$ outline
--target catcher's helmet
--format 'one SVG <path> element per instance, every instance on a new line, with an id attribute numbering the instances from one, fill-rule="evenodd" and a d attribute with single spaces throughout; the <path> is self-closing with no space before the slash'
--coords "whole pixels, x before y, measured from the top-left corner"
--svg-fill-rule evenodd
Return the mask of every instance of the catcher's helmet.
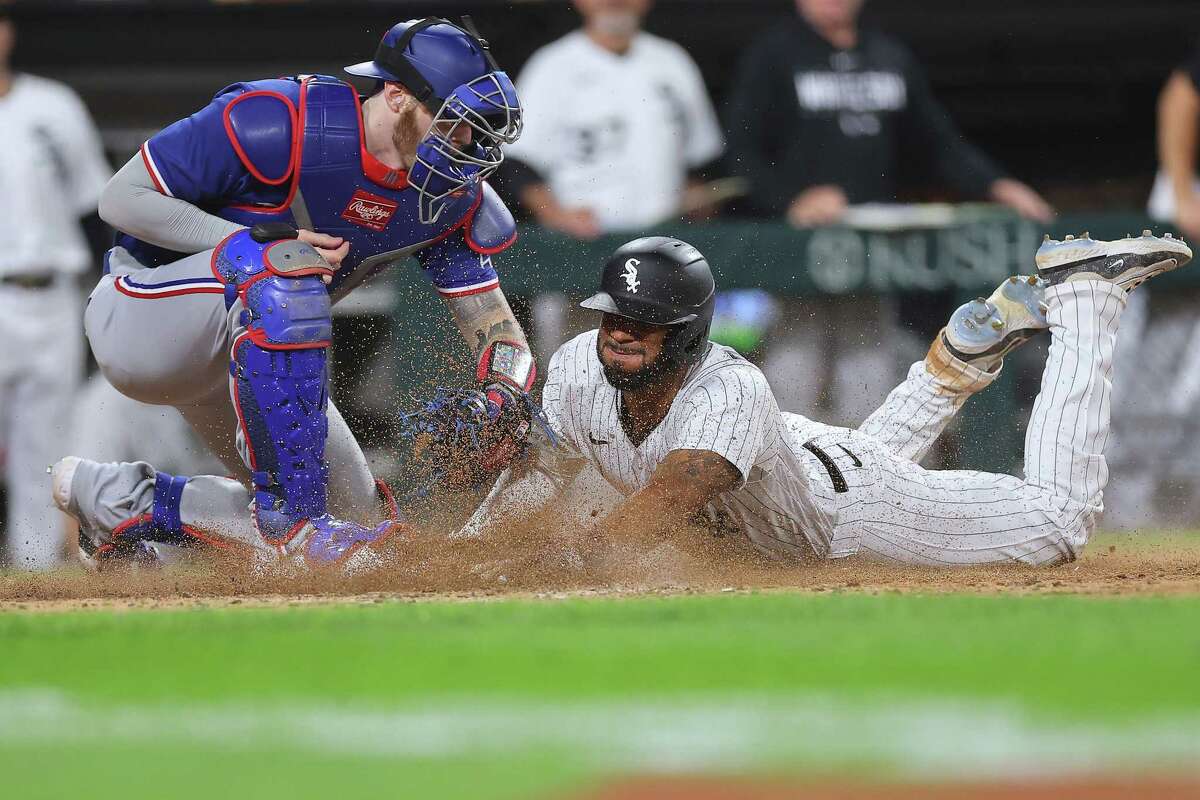
<path id="1" fill-rule="evenodd" d="M 600 291 L 581 303 L 582 307 L 645 323 L 675 327 L 665 345 L 664 355 L 679 364 L 693 363 L 703 358 L 714 309 L 715 283 L 708 262 L 696 248 L 676 238 L 657 236 L 636 239 L 617 249 L 603 266 Z"/>
<path id="2" fill-rule="evenodd" d="M 517 141 L 523 125 L 519 98 L 510 78 L 497 67 L 486 42 L 478 36 L 470 19 L 463 17 L 464 28 L 439 17 L 398 23 L 385 33 L 373 60 L 344 68 L 350 74 L 401 84 L 433 114 L 433 120 L 418 147 L 408 175 L 408 183 L 420 196 L 418 219 L 424 224 L 432 224 L 450 206 L 494 172 L 503 161 L 501 146 Z M 463 124 L 472 130 L 472 142 L 463 145 L 451 139 L 451 133 Z"/>
<path id="3" fill-rule="evenodd" d="M 458 87 L 497 70 L 486 43 L 473 33 L 442 18 L 401 21 L 388 30 L 381 39 L 373 60 L 345 67 L 348 74 L 402 84 L 435 114 L 442 104 Z"/>

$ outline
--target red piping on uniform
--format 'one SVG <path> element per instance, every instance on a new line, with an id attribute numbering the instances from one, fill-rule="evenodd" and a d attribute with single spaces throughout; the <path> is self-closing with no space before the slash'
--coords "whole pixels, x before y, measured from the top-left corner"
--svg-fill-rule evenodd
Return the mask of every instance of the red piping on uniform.
<path id="1" fill-rule="evenodd" d="M 438 290 L 440 295 L 445 298 L 452 298 L 467 297 L 492 291 L 499 288 L 499 278 L 481 286 L 462 291 L 446 290 Z"/>
<path id="2" fill-rule="evenodd" d="M 273 186 L 282 184 L 289 178 L 296 166 L 297 149 L 294 145 L 298 114 L 290 99 L 278 92 L 267 90 L 253 90 L 240 95 L 227 104 L 223 112 L 223 123 L 228 137 L 236 153 L 243 164 L 250 172 L 253 177 L 262 182 Z M 269 96 L 283 101 L 287 107 L 293 128 L 293 145 L 286 171 L 282 176 L 276 179 L 268 178 L 254 165 L 245 152 L 235 134 L 230 119 L 231 112 L 235 105 L 244 100 L 256 96 Z"/>
<path id="3" fill-rule="evenodd" d="M 279 213 L 289 209 L 298 190 L 301 168 L 303 135 L 306 123 L 307 109 L 306 95 L 307 91 L 307 84 L 310 78 L 306 78 L 301 83 L 301 88 L 299 96 L 299 108 L 293 129 L 292 160 L 293 168 L 291 172 L 292 179 L 288 194 L 284 201 L 278 206 L 267 208 L 250 205 L 234 205 L 228 207 L 232 209 L 266 214 Z"/>
<path id="4" fill-rule="evenodd" d="M 148 142 L 144 142 L 139 150 L 146 170 L 159 193 L 169 196 L 172 196 L 165 189 L 163 185 L 160 181 L 153 166 L 148 153 Z"/>
<path id="5" fill-rule="evenodd" d="M 224 289 L 220 287 L 201 287 L 186 289 L 180 289 L 155 293 L 140 293 L 136 290 L 124 286 L 120 276 L 114 282 L 114 286 L 121 294 L 137 299 L 154 299 L 174 297 L 193 294 L 224 294 Z"/>

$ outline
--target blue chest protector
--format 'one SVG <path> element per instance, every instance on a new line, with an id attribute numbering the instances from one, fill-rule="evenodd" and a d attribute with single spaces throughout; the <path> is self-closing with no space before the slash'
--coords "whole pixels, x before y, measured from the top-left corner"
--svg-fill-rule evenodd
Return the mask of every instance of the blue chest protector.
<path id="1" fill-rule="evenodd" d="M 206 108 L 162 131 L 143 146 L 143 155 L 161 189 L 220 217 L 250 227 L 261 222 L 285 222 L 347 239 L 351 249 L 334 278 L 332 288 L 352 289 L 374 271 L 417 251 L 440 289 L 447 291 L 496 279 L 489 260 L 481 266 L 479 258 L 504 250 L 515 237 L 515 222 L 491 186 L 482 183 L 465 189 L 432 224 L 419 221 L 419 196 L 402 171 L 388 169 L 363 150 L 362 109 L 353 87 L 330 76 L 247 81 L 223 89 Z M 153 267 L 184 256 L 121 233 L 116 240 L 141 263 Z"/>
<path id="2" fill-rule="evenodd" d="M 367 178 L 363 165 L 361 107 L 353 87 L 337 79 L 314 75 L 300 81 L 269 81 L 296 89 L 296 133 L 288 164 L 279 145 L 279 133 L 292 116 L 287 95 L 270 91 L 246 93 L 235 99 L 226 112 L 231 139 L 238 142 L 245 165 L 288 191 L 280 205 L 267 208 L 239 204 L 227 206 L 216 213 L 223 218 L 248 226 L 263 222 L 284 221 L 346 239 L 351 250 L 332 282 L 335 289 L 362 268 L 369 272 L 453 231 L 464 224 L 473 227 L 475 212 L 487 193 L 493 205 L 494 192 L 478 187 L 464 194 L 434 224 L 426 225 L 418 221 L 418 197 L 399 176 L 391 174 L 393 189 Z"/>

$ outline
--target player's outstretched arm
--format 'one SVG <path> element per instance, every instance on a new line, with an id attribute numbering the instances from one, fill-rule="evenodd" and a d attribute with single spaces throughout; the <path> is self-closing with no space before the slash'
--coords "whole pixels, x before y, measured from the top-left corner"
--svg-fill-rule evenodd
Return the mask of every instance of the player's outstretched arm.
<path id="1" fill-rule="evenodd" d="M 488 537 L 488 532 L 544 511 L 554 500 L 562 495 L 587 462 L 562 442 L 552 442 L 540 431 L 535 431 L 533 440 L 527 452 L 502 474 L 491 491 L 472 517 L 455 535 L 461 537 Z"/>
<path id="2" fill-rule="evenodd" d="M 735 489 L 741 484 L 742 476 L 738 468 L 720 454 L 706 450 L 675 450 L 668 454 L 656 469 L 648 485 L 632 495 L 599 524 L 597 535 L 613 545 L 642 538 L 653 538 L 678 531 L 720 494 Z"/>
<path id="3" fill-rule="evenodd" d="M 528 348 L 525 335 L 514 315 L 502 290 L 497 287 L 486 292 L 458 297 L 446 297 L 446 302 L 458 329 L 476 357 L 486 351 L 489 346 L 498 341 L 516 342 Z"/>

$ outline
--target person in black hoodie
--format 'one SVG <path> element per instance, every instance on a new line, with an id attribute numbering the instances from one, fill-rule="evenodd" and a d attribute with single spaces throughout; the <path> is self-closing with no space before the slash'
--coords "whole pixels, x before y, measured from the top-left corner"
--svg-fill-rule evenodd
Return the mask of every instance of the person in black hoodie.
<path id="1" fill-rule="evenodd" d="M 849 204 L 896 201 L 905 176 L 929 176 L 955 189 L 963 199 L 989 199 L 1010 207 L 1026 218 L 1048 223 L 1055 211 L 1032 188 L 1006 175 L 989 157 L 965 140 L 937 100 L 913 55 L 893 37 L 857 24 L 864 0 L 796 0 L 798 15 L 770 29 L 745 52 L 727 109 L 728 151 L 731 172 L 749 180 L 748 208 L 757 215 L 781 218 L 800 228 L 838 223 Z M 765 368 L 787 408 L 803 412 L 818 401 L 822 385 L 831 384 L 830 411 L 843 423 L 853 422 L 877 402 L 876 391 L 886 391 L 900 357 L 879 346 L 898 311 L 889 304 L 866 299 L 856 302 L 807 301 L 797 313 L 786 314 L 788 329 L 773 337 L 777 345 L 767 354 Z M 834 336 L 842 316 L 856 321 L 862 342 Z M 823 373 L 827 367 L 834 369 L 829 382 Z M 841 350 L 835 359 L 829 348 Z"/>
<path id="2" fill-rule="evenodd" d="M 847 203 L 894 202 L 900 187 L 900 165 L 921 164 L 968 199 L 992 199 L 1031 219 L 1047 223 L 1055 212 L 1033 189 L 1007 176 L 983 153 L 966 141 L 933 95 L 924 74 L 907 48 L 885 33 L 857 26 L 863 0 L 797 0 L 798 16 L 772 29 L 746 51 L 729 107 L 730 150 L 735 170 L 752 182 L 751 203 L 761 214 L 785 216 L 796 225 L 818 225 L 837 221 Z"/>

